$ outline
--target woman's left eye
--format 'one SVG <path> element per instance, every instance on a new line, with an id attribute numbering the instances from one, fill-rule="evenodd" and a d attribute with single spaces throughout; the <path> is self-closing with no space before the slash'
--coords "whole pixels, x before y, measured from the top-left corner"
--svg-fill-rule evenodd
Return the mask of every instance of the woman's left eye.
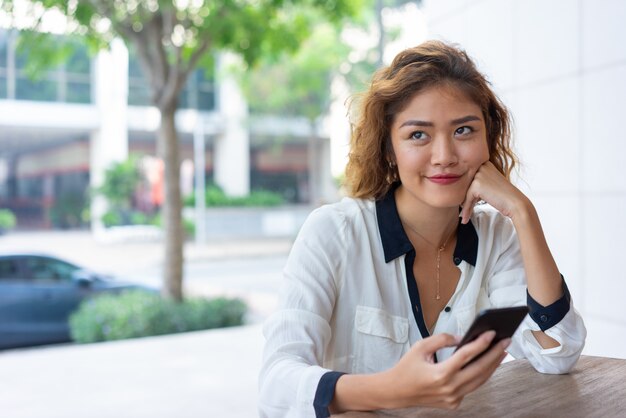
<path id="1" fill-rule="evenodd" d="M 463 126 L 456 129 L 455 132 L 456 135 L 465 135 L 469 134 L 473 132 L 473 130 L 471 127 L 467 126 Z"/>

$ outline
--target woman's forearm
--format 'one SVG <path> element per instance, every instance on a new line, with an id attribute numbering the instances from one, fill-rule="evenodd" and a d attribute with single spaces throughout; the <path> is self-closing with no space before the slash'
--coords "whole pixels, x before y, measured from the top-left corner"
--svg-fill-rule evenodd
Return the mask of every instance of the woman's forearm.
<path id="1" fill-rule="evenodd" d="M 348 411 L 365 411 L 390 408 L 395 406 L 392 400 L 391 385 L 388 378 L 388 373 L 382 372 L 373 374 L 357 374 L 353 375 L 347 374 L 342 376 L 338 379 L 335 391 L 335 395 L 330 407 L 331 413 L 338 413 Z"/>
<path id="2" fill-rule="evenodd" d="M 511 218 L 514 224 L 519 240 L 525 270 L 527 277 L 529 294 L 539 303 L 544 306 L 548 306 L 561 298 L 563 293 L 562 280 L 560 273 L 546 241 L 536 209 L 526 197 L 520 203 L 516 212 Z M 541 331 L 533 331 L 533 334 L 542 347 L 549 348 L 559 346 L 558 342 Z"/>
<path id="3" fill-rule="evenodd" d="M 562 295 L 562 279 L 555 261 L 548 246 L 535 208 L 527 198 L 520 204 L 519 209 L 512 217 L 519 241 L 528 283 L 528 291 L 533 298 L 543 306 L 547 306 L 559 299 Z"/>

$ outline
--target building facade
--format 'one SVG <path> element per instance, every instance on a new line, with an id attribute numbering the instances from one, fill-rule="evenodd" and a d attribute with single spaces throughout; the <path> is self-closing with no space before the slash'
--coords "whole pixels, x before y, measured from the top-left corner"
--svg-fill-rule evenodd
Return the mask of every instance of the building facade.
<path id="1" fill-rule="evenodd" d="M 72 56 L 57 68 L 50 69 L 33 81 L 27 74 L 28 51 L 18 51 L 15 44 L 20 33 L 15 30 L 0 29 L 0 206 L 15 211 L 21 228 L 73 227 L 81 224 L 81 213 L 89 207 L 88 190 L 101 182 L 104 171 L 112 162 L 125 159 L 129 154 L 156 155 L 156 132 L 159 122 L 158 111 L 149 106 L 148 88 L 133 53 L 121 42 L 114 42 L 111 49 L 92 57 L 81 43 L 75 43 Z M 199 131 L 205 145 L 205 177 L 207 183 L 216 183 L 230 195 L 246 195 L 250 190 L 263 189 L 278 192 L 290 203 L 309 203 L 321 200 L 333 193 L 328 169 L 329 149 L 327 136 L 312 138 L 311 128 L 306 120 L 251 115 L 235 81 L 226 77 L 216 83 L 202 68 L 192 74 L 179 98 L 180 109 L 176 117 L 181 150 L 181 162 L 194 159 L 193 138 Z M 219 63 L 234 58 L 225 56 Z"/>

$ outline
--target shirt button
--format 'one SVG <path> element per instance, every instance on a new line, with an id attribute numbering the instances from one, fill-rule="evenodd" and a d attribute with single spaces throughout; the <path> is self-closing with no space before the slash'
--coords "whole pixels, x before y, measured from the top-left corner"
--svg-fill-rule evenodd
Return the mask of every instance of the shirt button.
<path id="1" fill-rule="evenodd" d="M 540 319 L 540 321 L 545 323 L 546 322 L 547 322 L 549 318 L 548 315 L 542 314 L 539 319 Z"/>
<path id="2" fill-rule="evenodd" d="M 458 266 L 461 262 L 462 261 L 461 258 L 457 257 L 454 257 L 453 262 L 454 260 L 454 264 Z"/>
<path id="3" fill-rule="evenodd" d="M 446 306 L 444 310 L 446 312 L 450 312 L 451 310 L 452 309 L 448 306 Z"/>

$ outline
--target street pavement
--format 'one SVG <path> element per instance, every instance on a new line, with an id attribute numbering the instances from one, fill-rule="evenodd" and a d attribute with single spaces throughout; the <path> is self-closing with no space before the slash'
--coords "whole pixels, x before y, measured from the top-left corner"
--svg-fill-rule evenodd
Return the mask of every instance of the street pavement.
<path id="1" fill-rule="evenodd" d="M 65 418 L 114 417 L 190 417 L 221 417 L 244 418 L 256 416 L 257 380 L 260 367 L 263 342 L 260 323 L 274 309 L 280 267 L 291 246 L 291 240 L 273 238 L 215 242 L 202 245 L 188 243 L 185 248 L 186 268 L 194 276 L 187 287 L 188 293 L 244 297 L 252 309 L 246 326 L 172 335 L 85 345 L 69 344 L 0 351 L 0 417 L 13 418 L 61 417 Z M 138 240 L 114 243 L 96 242 L 88 231 L 74 232 L 40 232 L 8 234 L 0 237 L 0 252 L 29 251 L 43 252 L 61 257 L 93 269 L 135 278 L 155 281 L 162 263 L 162 246 L 159 242 Z M 249 271 L 261 264 L 261 274 L 241 273 L 237 280 L 227 277 L 209 280 L 198 277 L 217 264 L 224 270 L 237 269 L 238 265 L 244 266 L 250 262 Z"/>

